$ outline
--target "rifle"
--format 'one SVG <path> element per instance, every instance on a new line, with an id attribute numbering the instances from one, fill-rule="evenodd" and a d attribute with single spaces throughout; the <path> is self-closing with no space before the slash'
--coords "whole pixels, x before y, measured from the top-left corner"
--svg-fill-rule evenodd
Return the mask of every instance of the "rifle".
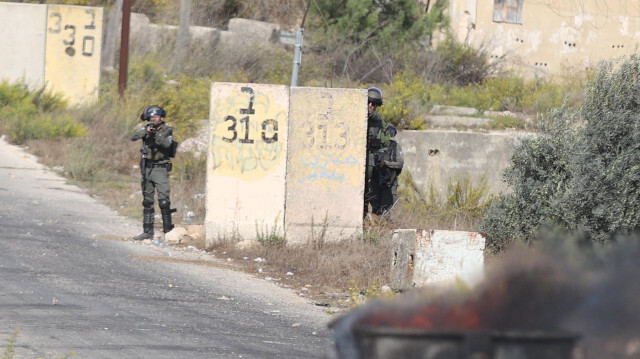
<path id="1" fill-rule="evenodd" d="M 142 179 L 141 180 L 141 185 L 143 194 L 144 194 L 144 190 L 146 179 L 146 163 L 148 151 L 148 149 L 145 143 L 143 137 L 142 142 L 142 146 L 140 150 L 141 154 L 140 166 Z"/>

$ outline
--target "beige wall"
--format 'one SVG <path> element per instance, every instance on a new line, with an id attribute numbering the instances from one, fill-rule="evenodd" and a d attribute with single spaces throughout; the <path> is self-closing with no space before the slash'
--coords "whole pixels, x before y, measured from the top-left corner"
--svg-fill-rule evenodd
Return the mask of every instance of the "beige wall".
<path id="1" fill-rule="evenodd" d="M 45 81 L 49 89 L 65 94 L 71 104 L 88 103 L 97 101 L 100 78 L 100 67 L 102 36 L 103 8 L 59 5 L 48 5 L 47 12 L 47 27 L 45 69 Z"/>
<path id="2" fill-rule="evenodd" d="M 577 1 L 573 0 L 561 0 L 553 2 L 538 2 L 524 0 L 522 12 L 522 24 L 498 23 L 493 21 L 494 0 L 450 0 L 449 14 L 452 20 L 452 28 L 461 42 L 467 40 L 472 46 L 485 48 L 493 60 L 504 58 L 515 65 L 523 74 L 531 76 L 549 75 L 572 76 L 587 69 L 594 68 L 601 59 L 612 58 L 635 52 L 640 37 L 640 6 L 630 1 L 611 2 L 602 0 Z"/>
<path id="3" fill-rule="evenodd" d="M 205 226 L 207 247 L 226 239 L 266 239 L 271 236 L 286 238 L 288 244 L 306 244 L 312 241 L 331 241 L 347 239 L 362 233 L 362 223 L 366 136 L 366 89 L 290 88 L 280 85 L 213 83 L 211 89 L 210 134 L 207 160 L 206 209 Z"/>
<path id="4" fill-rule="evenodd" d="M 11 82 L 25 81 L 33 90 L 44 86 L 49 90 L 60 92 L 73 104 L 85 103 L 97 100 L 100 77 L 100 65 L 103 15 L 102 8 L 60 5 L 45 5 L 0 3 L 0 48 L 4 49 L 0 61 L 0 78 Z"/>
<path id="5" fill-rule="evenodd" d="M 441 196 L 446 196 L 449 184 L 469 178 L 474 185 L 478 185 L 481 178 L 485 177 L 489 193 L 496 194 L 512 190 L 502 180 L 503 171 L 508 166 L 515 147 L 522 136 L 531 136 L 531 133 L 510 132 L 482 132 L 438 130 L 412 131 L 404 130 L 397 135 L 397 140 L 403 149 L 405 162 L 404 169 L 411 173 L 413 181 L 424 193 L 428 193 L 432 186 L 440 191 Z"/>
<path id="6" fill-rule="evenodd" d="M 362 233 L 363 194 L 366 145 L 366 89 L 354 89 L 303 88 L 295 87 L 291 90 L 290 135 L 288 154 L 286 214 L 287 242 L 294 244 L 305 244 L 309 241 L 331 241 L 347 239 Z"/>
<path id="7" fill-rule="evenodd" d="M 215 241 L 227 238 L 246 239 L 255 239 L 261 235 L 284 235 L 284 212 L 287 138 L 289 102 L 289 87 L 279 85 L 220 83 L 213 83 L 211 88 L 209 146 L 207 161 L 206 206 L 205 229 L 208 246 Z"/>

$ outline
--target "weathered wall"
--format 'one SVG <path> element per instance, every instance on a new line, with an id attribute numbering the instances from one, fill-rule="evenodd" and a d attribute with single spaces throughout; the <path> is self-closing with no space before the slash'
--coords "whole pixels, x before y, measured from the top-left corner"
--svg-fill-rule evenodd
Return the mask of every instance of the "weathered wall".
<path id="1" fill-rule="evenodd" d="M 46 50 L 45 63 L 45 82 L 51 90 L 65 94 L 72 104 L 89 103 L 97 100 L 100 80 L 100 70 L 103 12 L 102 8 L 59 5 L 48 5 Z"/>
<path id="2" fill-rule="evenodd" d="M 23 80 L 34 89 L 47 85 L 47 89 L 63 93 L 72 105 L 97 100 L 100 75 L 100 63 L 102 36 L 102 8 L 59 5 L 40 5 L 5 3 L 0 3 L 0 47 L 5 51 L 0 58 L 0 78 L 13 82 Z"/>
<path id="3" fill-rule="evenodd" d="M 366 89 L 354 89 L 304 88 L 292 87 L 291 92 L 290 133 L 287 167 L 286 213 L 287 239 L 288 243 L 307 243 L 307 241 L 331 241 L 346 239 L 362 233 L 362 222 L 364 175 L 366 144 Z"/>
<path id="4" fill-rule="evenodd" d="M 211 88 L 209 146 L 207 159 L 206 208 L 205 227 L 207 243 L 224 238 L 237 238 L 254 239 L 259 236 L 284 235 L 284 211 L 286 164 L 286 154 L 288 134 L 289 88 L 281 85 L 244 84 L 228 83 L 213 83 Z"/>
<path id="5" fill-rule="evenodd" d="M 472 45 L 486 49 L 494 60 L 505 57 L 526 75 L 545 75 L 550 74 L 572 76 L 578 71 L 593 68 L 599 60 L 634 53 L 640 37 L 640 8 L 629 1 L 611 2 L 594 1 L 562 0 L 554 2 L 538 2 L 524 1 L 522 12 L 522 24 L 493 22 L 494 0 L 450 0 L 448 12 L 452 20 L 452 28 L 460 41 L 467 41 Z"/>
<path id="6" fill-rule="evenodd" d="M 225 49 L 232 49 L 243 46 L 261 46 L 279 42 L 280 28 L 277 24 L 239 18 L 234 18 L 229 21 L 228 30 L 198 26 L 189 26 L 191 42 L 198 42 L 204 46 L 218 46 Z M 151 23 L 146 15 L 138 13 L 131 13 L 131 39 L 132 47 L 139 51 L 154 51 L 169 47 L 166 45 L 176 41 L 179 26 L 168 25 Z"/>
<path id="7" fill-rule="evenodd" d="M 366 137 L 366 91 L 362 89 L 292 88 L 276 85 L 214 83 L 211 88 L 210 134 L 207 157 L 206 211 L 205 226 L 207 246 L 226 238 L 267 240 L 285 236 L 288 244 L 305 244 L 309 241 L 327 241 L 347 239 L 362 233 L 362 218 Z"/>
<path id="8" fill-rule="evenodd" d="M 44 86 L 44 70 L 46 31 L 47 7 L 42 5 L 10 3 L 0 3 L 0 48 L 4 49 L 0 60 L 0 78 L 13 82 L 23 80 L 28 84 L 36 88 Z"/>
<path id="9" fill-rule="evenodd" d="M 480 282 L 484 276 L 484 251 L 486 239 L 483 234 L 476 232 L 429 230 L 416 229 L 403 229 L 394 231 L 392 238 L 391 276 L 391 288 L 404 290 L 431 284 L 448 284 L 458 278 L 471 285 Z"/>
<path id="10" fill-rule="evenodd" d="M 449 181 L 469 177 L 476 185 L 482 176 L 486 177 L 490 192 L 495 193 L 509 190 L 508 186 L 502 181 L 502 173 L 509 163 L 512 154 L 519 137 L 531 135 L 530 133 L 508 132 L 469 132 L 434 130 L 425 131 L 402 131 L 397 135 L 397 139 L 403 150 L 405 159 L 405 169 L 411 172 L 413 179 L 418 186 L 427 191 L 432 185 L 445 195 Z"/>

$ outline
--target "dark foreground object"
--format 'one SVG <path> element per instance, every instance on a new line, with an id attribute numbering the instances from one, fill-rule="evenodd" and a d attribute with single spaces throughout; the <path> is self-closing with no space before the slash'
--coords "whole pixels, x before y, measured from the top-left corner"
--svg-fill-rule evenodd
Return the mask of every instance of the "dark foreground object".
<path id="1" fill-rule="evenodd" d="M 353 331 L 356 344 L 359 348 L 361 358 L 382 359 L 393 358 L 438 359 L 570 359 L 578 337 L 568 333 L 534 332 L 450 331 L 441 331 L 365 326 L 356 324 Z"/>

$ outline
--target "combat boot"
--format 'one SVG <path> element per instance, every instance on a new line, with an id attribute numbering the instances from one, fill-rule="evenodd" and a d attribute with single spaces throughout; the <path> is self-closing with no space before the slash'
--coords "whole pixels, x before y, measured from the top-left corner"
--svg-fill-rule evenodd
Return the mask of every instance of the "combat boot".
<path id="1" fill-rule="evenodd" d="M 177 210 L 175 209 L 170 208 L 170 201 L 164 199 L 159 201 L 159 206 L 161 210 L 163 226 L 163 232 L 166 233 L 170 231 L 175 227 L 172 223 L 172 219 L 171 214 Z"/>
<path id="2" fill-rule="evenodd" d="M 135 240 L 153 239 L 154 233 L 154 207 L 148 208 L 145 207 L 143 210 L 143 233 L 142 233 L 132 238 Z"/>

